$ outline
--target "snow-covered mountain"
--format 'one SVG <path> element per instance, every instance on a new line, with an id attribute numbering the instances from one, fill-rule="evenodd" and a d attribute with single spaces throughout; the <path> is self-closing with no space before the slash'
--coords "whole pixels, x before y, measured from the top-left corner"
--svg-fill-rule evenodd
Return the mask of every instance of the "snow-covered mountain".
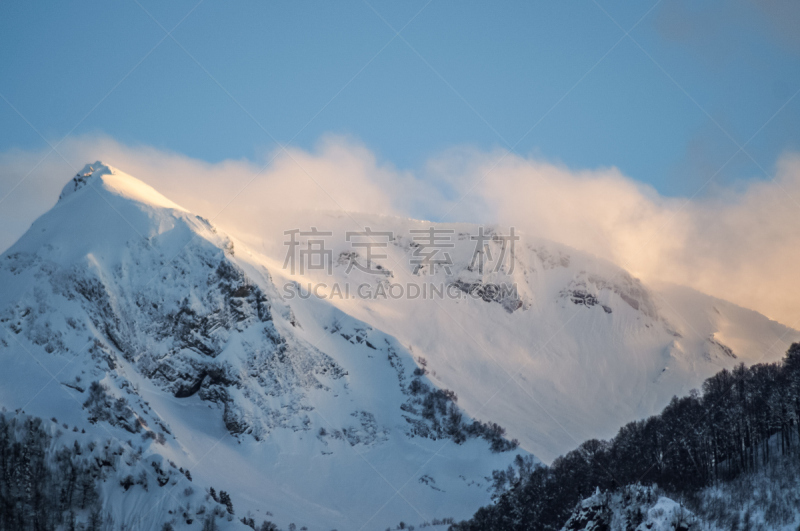
<path id="1" fill-rule="evenodd" d="M 509 229 L 461 224 L 437 225 L 447 262 L 433 265 L 421 242 L 430 222 L 325 212 L 283 215 L 279 224 L 232 237 L 127 174 L 98 162 L 85 168 L 66 185 L 55 207 L 40 218 L 0 259 L 0 406 L 50 420 L 54 437 L 110 441 L 124 462 L 150 462 L 140 472 L 190 470 L 195 493 L 187 494 L 182 476 L 156 490 L 139 484 L 104 491 L 118 523 L 153 528 L 169 519 L 176 528 L 196 526 L 214 505 L 204 489 L 230 492 L 237 514 L 227 525 L 236 526 L 242 517 L 320 529 L 379 529 L 446 518 L 462 519 L 489 502 L 489 476 L 526 450 L 546 462 L 590 437 L 609 437 L 625 422 L 659 411 L 672 395 L 685 393 L 723 366 L 777 359 L 800 334 L 749 310 L 676 286 L 647 287 L 617 266 L 557 244 L 520 235 L 510 249 Z M 330 269 L 292 263 L 320 246 L 329 251 Z M 488 235 L 480 249 L 487 264 L 476 263 L 474 237 L 479 234 Z M 84 435 L 54 435 L 62 424 L 86 430 Z M 347 234 L 369 227 L 383 235 Z M 368 252 L 364 241 L 386 242 Z M 115 473 L 136 476 L 127 464 Z M 412 285 L 428 293 L 409 296 Z M 286 244 L 296 228 L 296 246 Z"/>
<path id="2" fill-rule="evenodd" d="M 800 340 L 800 333 L 758 313 L 678 285 L 646 285 L 616 265 L 554 242 L 519 234 L 511 259 L 508 227 L 484 227 L 483 232 L 494 236 L 486 243 L 483 273 L 475 256 L 479 227 L 467 224 L 444 224 L 350 213 L 303 212 L 294 218 L 284 214 L 277 226 L 258 227 L 248 242 L 273 260 L 266 262 L 276 274 L 285 273 L 286 230 L 315 228 L 332 233 L 328 239 L 334 261 L 331 274 L 317 269 L 286 277 L 300 286 L 287 291 L 305 293 L 310 287 L 342 311 L 389 334 L 427 361 L 427 367 L 441 385 L 458 393 L 460 406 L 477 417 L 499 423 L 529 451 L 547 463 L 589 438 L 610 438 L 625 423 L 659 412 L 674 395 L 685 395 L 723 367 L 779 360 L 792 342 Z M 453 247 L 441 248 L 436 258 L 447 252 L 453 265 L 418 271 L 414 256 L 423 229 L 451 230 Z M 366 249 L 353 247 L 354 235 L 347 241 L 347 231 L 363 231 L 365 227 L 393 234 L 391 244 L 370 251 L 387 257 L 373 260 L 386 276 L 363 273 L 348 264 L 353 257 L 366 269 Z M 451 289 L 444 297 L 381 296 L 378 284 L 398 285 L 397 294 L 414 284 Z M 350 284 L 350 298 L 340 296 L 331 288 Z M 361 284 L 368 284 L 361 298 L 356 291 Z M 505 262 L 497 266 L 506 245 Z M 472 296 L 454 296 L 467 290 Z"/>
<path id="3" fill-rule="evenodd" d="M 7 408 L 84 429 L 99 440 L 122 441 L 125 452 L 159 456 L 191 471 L 195 485 L 229 492 L 235 504 L 236 518 L 247 517 L 312 528 L 381 529 L 407 519 L 421 522 L 435 518 L 464 517 L 488 499 L 486 477 L 512 460 L 517 445 L 504 439 L 498 426 L 474 422 L 457 408 L 456 397 L 430 380 L 403 343 L 320 300 L 290 305 L 282 299 L 267 268 L 234 241 L 143 183 L 115 169 L 97 163 L 86 168 L 66 185 L 55 207 L 36 221 L 27 233 L 0 258 L 0 319 L 4 333 L 0 345 L 0 403 Z M 178 528 L 200 520 L 197 501 L 192 511 L 178 510 L 175 497 L 152 491 L 150 502 L 164 505 L 150 515 L 149 528 L 169 517 Z M 140 504 L 116 504 L 115 523 L 133 525 L 141 515 Z"/>

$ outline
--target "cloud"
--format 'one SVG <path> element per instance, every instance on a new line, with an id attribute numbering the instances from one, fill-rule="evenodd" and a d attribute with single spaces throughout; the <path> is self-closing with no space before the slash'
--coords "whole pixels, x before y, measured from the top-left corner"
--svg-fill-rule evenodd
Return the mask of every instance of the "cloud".
<path id="1" fill-rule="evenodd" d="M 84 136 L 70 139 L 56 148 L 63 157 L 48 150 L 36 151 L 13 150 L 0 154 L 0 199 L 8 195 L 0 204 L 0 221 L 5 229 L 0 233 L 0 249 L 5 249 L 23 233 L 35 218 L 55 204 L 61 189 L 76 171 L 89 162 L 101 160 L 143 180 L 177 203 L 223 226 L 236 228 L 241 233 L 264 225 L 253 222 L 268 216 L 279 217 L 283 212 L 305 210 L 338 210 L 398 215 L 410 211 L 410 199 L 426 186 L 409 173 L 399 171 L 387 164 L 379 164 L 374 155 L 361 145 L 342 137 L 323 138 L 313 153 L 291 148 L 266 154 L 260 161 L 228 160 L 213 164 L 148 146 L 126 146 L 104 136 Z"/>
<path id="2" fill-rule="evenodd" d="M 472 179 L 489 172 L 478 191 L 500 223 L 515 225 L 525 231 L 546 237 L 611 260 L 646 281 L 661 281 L 679 283 L 759 311 L 790 326 L 800 324 L 800 306 L 797 299 L 800 283 L 797 271 L 800 260 L 800 155 L 785 155 L 779 162 L 774 181 L 755 180 L 728 187 L 715 187 L 713 195 L 694 200 L 662 197 L 653 189 L 624 176 L 616 169 L 577 171 L 539 161 L 507 156 L 498 164 L 495 154 L 474 167 Z"/>
<path id="3" fill-rule="evenodd" d="M 296 149 L 268 154 L 261 161 L 225 161 L 213 164 L 146 146 L 126 146 L 106 137 L 80 137 L 66 142 L 58 148 L 70 161 L 44 151 L 10 151 L 0 154 L 0 198 L 9 195 L 0 204 L 0 249 L 5 249 L 18 238 L 36 217 L 51 207 L 70 176 L 87 162 L 100 159 L 147 182 L 173 200 L 248 241 L 259 240 L 269 229 L 280 235 L 285 228 L 280 222 L 290 213 L 305 210 L 342 210 L 452 221 L 496 222 L 581 249 L 615 262 L 646 281 L 664 281 L 682 284 L 761 312 L 790 326 L 798 326 L 800 281 L 796 272 L 800 257 L 800 224 L 797 220 L 800 196 L 800 155 L 788 154 L 778 162 L 773 181 L 752 180 L 729 187 L 715 187 L 713 195 L 691 200 L 661 197 L 655 190 L 622 174 L 615 168 L 580 170 L 502 152 L 487 152 L 466 148 L 452 149 L 432 159 L 418 175 L 379 161 L 364 145 L 342 137 L 325 137 L 312 152 Z"/>

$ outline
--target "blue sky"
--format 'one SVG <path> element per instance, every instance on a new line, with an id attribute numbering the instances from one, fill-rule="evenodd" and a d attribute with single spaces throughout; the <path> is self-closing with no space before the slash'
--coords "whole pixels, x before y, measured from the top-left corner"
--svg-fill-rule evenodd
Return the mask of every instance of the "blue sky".
<path id="1" fill-rule="evenodd" d="M 349 135 L 399 169 L 419 170 L 429 158 L 454 146 L 512 149 L 520 154 L 578 168 L 617 167 L 628 176 L 654 186 L 664 196 L 692 196 L 712 175 L 717 183 L 767 178 L 781 153 L 800 148 L 800 97 L 792 98 L 800 88 L 800 9 L 789 0 L 677 1 L 455 2 L 451 1 L 249 2 L 130 0 L 118 2 L 45 3 L 5 2 L 0 6 L 0 95 L 0 151 L 47 147 L 31 125 L 54 144 L 68 134 L 102 133 L 128 144 L 153 146 L 211 162 L 227 159 L 257 159 L 281 142 L 310 150 L 326 133 Z"/>

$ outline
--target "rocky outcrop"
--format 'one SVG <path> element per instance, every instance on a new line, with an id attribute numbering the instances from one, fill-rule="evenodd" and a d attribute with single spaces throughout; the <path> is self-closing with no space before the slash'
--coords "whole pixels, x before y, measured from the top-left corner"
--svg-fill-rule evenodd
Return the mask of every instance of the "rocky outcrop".
<path id="1" fill-rule="evenodd" d="M 589 307 L 600 305 L 606 313 L 613 313 L 610 305 L 600 303 L 604 291 L 620 299 L 633 309 L 654 320 L 659 320 L 658 311 L 649 293 L 639 280 L 625 273 L 621 273 L 611 279 L 581 271 L 566 288 L 560 292 L 560 297 L 569 300 L 574 304 Z"/>
<path id="2" fill-rule="evenodd" d="M 508 313 L 512 313 L 517 310 L 523 308 L 523 303 L 519 296 L 515 285 L 507 284 L 485 283 L 481 281 L 471 282 L 459 279 L 452 284 L 464 293 L 472 297 L 488 302 L 492 302 L 499 303 Z"/>

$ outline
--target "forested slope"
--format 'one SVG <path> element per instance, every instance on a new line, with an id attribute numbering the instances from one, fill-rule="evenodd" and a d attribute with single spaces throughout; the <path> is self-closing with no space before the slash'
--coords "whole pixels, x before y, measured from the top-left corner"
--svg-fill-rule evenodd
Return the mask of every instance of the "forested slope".
<path id="1" fill-rule="evenodd" d="M 681 398 L 675 397 L 661 414 L 623 426 L 612 440 L 587 440 L 577 449 L 555 460 L 550 467 L 534 466 L 522 459 L 518 460 L 516 468 L 495 472 L 495 504 L 478 510 L 472 519 L 452 526 L 452 531 L 483 530 L 558 530 L 568 521 L 576 505 L 596 491 L 618 492 L 632 485 L 657 486 L 674 499 L 693 500 L 699 509 L 710 511 L 708 503 L 716 497 L 709 488 L 715 485 L 723 490 L 736 482 L 773 468 L 776 460 L 800 453 L 800 344 L 794 343 L 781 362 L 737 367 L 733 371 L 723 370 L 703 383 L 702 391 Z M 781 521 L 793 520 L 794 514 L 781 514 L 781 509 L 774 509 Z M 760 490 L 755 488 L 751 493 L 754 497 Z"/>

